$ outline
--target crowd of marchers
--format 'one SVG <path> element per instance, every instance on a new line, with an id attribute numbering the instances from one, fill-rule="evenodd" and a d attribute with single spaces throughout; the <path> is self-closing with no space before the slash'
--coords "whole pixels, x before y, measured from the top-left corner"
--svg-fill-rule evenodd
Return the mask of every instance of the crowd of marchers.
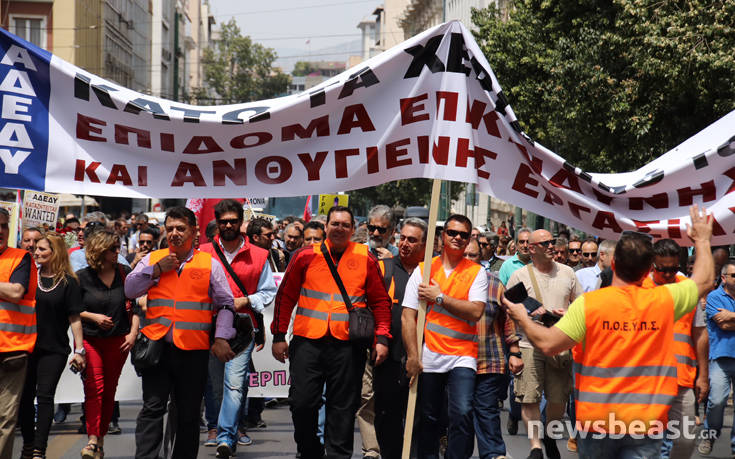
<path id="1" fill-rule="evenodd" d="M 217 457 L 232 457 L 252 442 L 248 428 L 266 428 L 261 416 L 265 404 L 279 401 L 248 397 L 248 375 L 255 370 L 251 355 L 263 349 L 267 332 L 272 335 L 272 357 L 289 365 L 291 383 L 288 397 L 298 458 L 352 458 L 355 419 L 359 425 L 363 458 L 400 458 L 405 447 L 419 458 L 469 458 L 477 448 L 480 457 L 560 458 L 559 437 L 543 427 L 567 417 L 575 428 L 564 435 L 567 449 L 585 458 L 647 457 L 690 458 L 695 450 L 708 455 L 723 426 L 723 413 L 735 376 L 735 266 L 728 247 L 711 247 L 712 218 L 695 205 L 690 209 L 689 248 L 639 232 L 623 232 L 618 240 L 579 237 L 575 231 L 516 228 L 503 222 L 496 228 L 476 227 L 465 215 L 450 215 L 429 242 L 427 221 L 413 217 L 398 220 L 391 207 L 377 205 L 358 223 L 349 207 L 336 206 L 309 221 L 291 216 L 276 222 L 263 218 L 245 219 L 241 202 L 223 199 L 215 207 L 215 220 L 201 223 L 190 209 L 172 206 L 160 223 L 142 214 L 111 220 L 103 212 L 67 216 L 54 230 L 24 228 L 17 248 L 9 247 L 9 214 L 0 208 L 0 417 L 0 459 L 12 457 L 15 425 L 21 426 L 23 459 L 44 459 L 51 425 L 64 419 L 69 406 L 54 407 L 54 393 L 66 367 L 82 376 L 84 391 L 82 428 L 89 441 L 80 452 L 83 459 L 103 459 L 105 435 L 119 433 L 115 395 L 122 368 L 132 350 L 144 399 L 135 427 L 135 458 L 196 458 L 200 444 L 215 448 Z M 499 413 L 508 402 L 507 434 L 516 434 L 522 421 L 530 441 L 525 451 L 506 451 Z M 406 418 L 410 387 L 417 384 L 416 415 Z M 431 264 L 423 265 L 427 242 L 433 245 Z M 272 308 L 272 323 L 264 323 L 264 308 Z M 413 442 L 404 446 L 404 431 L 412 431 Z M 420 315 L 426 320 L 423 330 L 416 330 Z M 277 287 L 274 274 L 284 273 Z"/>

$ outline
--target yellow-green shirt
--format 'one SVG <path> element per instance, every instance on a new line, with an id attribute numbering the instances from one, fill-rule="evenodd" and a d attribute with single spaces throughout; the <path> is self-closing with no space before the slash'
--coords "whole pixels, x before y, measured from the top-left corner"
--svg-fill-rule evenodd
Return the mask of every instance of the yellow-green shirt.
<path id="1" fill-rule="evenodd" d="M 668 289 L 672 297 L 674 305 L 674 322 L 691 311 L 698 305 L 698 289 L 695 282 L 691 278 L 680 282 L 663 285 Z M 586 323 L 585 316 L 584 295 L 577 298 L 569 307 L 566 313 L 554 326 L 559 328 L 563 332 L 570 338 L 578 343 L 583 341 L 586 333 Z"/>

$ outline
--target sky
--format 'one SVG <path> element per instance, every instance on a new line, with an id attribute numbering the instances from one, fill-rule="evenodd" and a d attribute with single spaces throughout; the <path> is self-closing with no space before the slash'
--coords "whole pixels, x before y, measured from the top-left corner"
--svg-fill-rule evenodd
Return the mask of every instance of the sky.
<path id="1" fill-rule="evenodd" d="M 359 55 L 361 51 L 361 34 L 356 25 L 366 16 L 371 16 L 376 7 L 383 3 L 379 0 L 285 0 L 270 2 L 257 2 L 250 0 L 209 0 L 217 25 L 225 23 L 234 17 L 244 35 L 250 36 L 253 40 L 277 51 L 280 59 L 275 63 L 288 73 L 297 60 L 333 60 L 344 61 L 348 55 Z"/>

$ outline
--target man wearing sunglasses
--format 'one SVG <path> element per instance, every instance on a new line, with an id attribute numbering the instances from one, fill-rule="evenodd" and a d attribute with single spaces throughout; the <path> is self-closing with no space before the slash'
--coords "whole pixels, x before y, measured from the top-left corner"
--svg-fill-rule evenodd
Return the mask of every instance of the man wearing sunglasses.
<path id="1" fill-rule="evenodd" d="M 603 270 L 610 268 L 614 255 L 616 241 L 612 240 L 605 240 L 600 243 L 596 253 L 597 263 L 590 267 L 586 267 L 575 272 L 584 292 L 588 292 L 600 288 L 601 282 L 600 275 Z"/>
<path id="2" fill-rule="evenodd" d="M 372 253 L 380 259 L 387 258 L 398 255 L 398 248 L 391 243 L 394 235 L 395 223 L 393 211 L 388 206 L 382 205 L 378 205 L 369 210 L 367 227 L 368 233 L 368 244 Z"/>
<path id="3" fill-rule="evenodd" d="M 732 385 L 735 381 L 735 319 L 735 264 L 732 260 L 724 262 L 719 272 L 721 280 L 720 285 L 707 296 L 706 307 L 706 320 L 709 339 L 709 381 L 711 386 L 707 406 L 707 414 L 705 424 L 705 432 L 715 433 L 715 438 L 719 437 L 720 432 L 723 426 L 723 416 Z M 711 435 L 708 439 L 702 439 L 698 448 L 700 454 L 710 454 L 714 440 Z M 735 455 L 735 434 L 731 432 L 730 446 Z M 701 255 L 698 249 L 695 267 Z"/>
<path id="4" fill-rule="evenodd" d="M 498 277 L 503 284 L 507 285 L 509 279 L 514 272 L 530 263 L 531 259 L 529 247 L 529 241 L 531 233 L 531 230 L 527 228 L 522 228 L 517 232 L 516 241 L 517 252 L 512 256 L 503 262 L 499 271 Z"/>
<path id="5" fill-rule="evenodd" d="M 482 266 L 489 272 L 493 272 L 497 273 L 505 260 L 501 259 L 496 255 L 496 251 L 499 241 L 499 236 L 491 231 L 487 231 L 479 236 L 478 241 L 479 242 L 482 255 Z"/>
<path id="6" fill-rule="evenodd" d="M 441 433 L 440 421 L 445 390 L 448 397 L 448 444 L 445 457 L 449 459 L 471 457 L 474 446 L 473 423 L 473 399 L 477 366 L 478 347 L 476 322 L 482 317 L 488 296 L 487 275 L 481 266 L 463 257 L 470 238 L 472 225 L 467 217 L 455 214 L 448 218 L 442 233 L 443 243 L 442 253 L 433 259 L 430 268 L 430 284 L 422 283 L 422 272 L 426 268 L 422 262 L 408 280 L 403 301 L 402 324 L 402 336 L 407 355 L 406 370 L 410 386 L 420 375 L 419 394 L 421 416 L 417 433 L 418 456 L 420 458 L 437 458 Z M 416 326 L 420 299 L 427 304 L 424 346 L 419 360 Z"/>
<path id="7" fill-rule="evenodd" d="M 590 239 L 584 241 L 582 245 L 582 253 L 581 251 L 582 258 L 581 262 L 584 268 L 593 267 L 597 261 L 598 244 L 594 240 Z"/>
<path id="8" fill-rule="evenodd" d="M 568 256 L 567 265 L 571 267 L 576 271 L 584 267 L 585 266 L 581 263 L 582 253 L 582 242 L 577 239 L 573 239 L 569 241 L 568 248 Z M 573 237 L 577 238 L 576 233 Z"/>
<path id="9" fill-rule="evenodd" d="M 709 342 L 706 328 L 705 315 L 702 309 L 698 307 L 674 322 L 674 339 L 672 344 L 677 363 L 677 372 L 678 394 L 669 412 L 669 421 L 678 421 L 679 429 L 687 434 L 671 438 L 671 435 L 665 435 L 661 454 L 663 458 L 690 458 L 694 452 L 695 442 L 693 437 L 695 424 L 695 398 L 701 403 L 706 399 L 709 388 L 708 379 L 708 350 Z M 678 283 L 688 279 L 679 272 L 681 247 L 671 239 L 660 239 L 653 245 L 654 255 L 653 269 L 642 285 L 651 288 L 662 285 Z"/>
<path id="10" fill-rule="evenodd" d="M 567 352 L 555 357 L 546 357 L 540 350 L 535 348 L 523 332 L 519 344 L 525 369 L 514 381 L 515 397 L 516 402 L 521 403 L 521 413 L 528 430 L 531 447 L 531 458 L 543 459 L 542 444 L 538 430 L 529 428 L 530 422 L 541 420 L 540 405 L 542 393 L 547 400 L 546 411 L 547 422 L 561 419 L 572 389 L 571 354 Z M 513 273 L 506 286 L 510 288 L 521 282 L 530 296 L 544 305 L 532 312 L 532 316 L 540 319 L 544 313 L 548 312 L 558 317 L 563 316 L 571 302 L 583 293 L 573 269 L 553 261 L 553 251 L 555 240 L 549 231 L 541 229 L 530 234 L 530 247 L 531 263 Z M 560 457 L 556 442 L 548 437 L 544 437 L 543 442 L 547 457 L 554 459 Z"/>
<path id="11" fill-rule="evenodd" d="M 155 231 L 151 228 L 147 228 L 140 231 L 138 239 L 138 245 L 134 252 L 127 255 L 126 259 L 130 264 L 131 268 L 133 268 L 147 255 L 152 251 L 157 249 L 156 244 L 156 236 Z"/>
<path id="12" fill-rule="evenodd" d="M 666 425 L 671 404 L 677 395 L 676 360 L 671 340 L 674 334 L 674 322 L 694 309 L 699 299 L 713 287 L 713 262 L 710 251 L 713 219 L 695 205 L 690 208 L 691 225 L 686 230 L 698 254 L 691 280 L 650 288 L 641 286 L 653 266 L 654 254 L 651 234 L 624 232 L 616 245 L 612 267 L 614 276 L 610 287 L 587 293 L 576 299 L 559 322 L 549 328 L 534 322 L 523 305 L 503 300 L 510 314 L 521 326 L 531 342 L 548 357 L 576 347 L 574 355 L 575 365 L 576 423 L 587 435 L 581 435 L 578 441 L 580 457 L 659 457 L 662 445 L 661 432 Z"/>

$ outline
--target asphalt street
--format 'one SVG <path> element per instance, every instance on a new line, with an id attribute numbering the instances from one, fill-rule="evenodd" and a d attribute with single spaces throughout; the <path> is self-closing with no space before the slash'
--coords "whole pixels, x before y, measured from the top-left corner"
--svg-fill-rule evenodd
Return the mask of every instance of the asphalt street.
<path id="1" fill-rule="evenodd" d="M 288 406 L 280 405 L 275 408 L 267 408 L 262 414 L 268 428 L 251 430 L 249 434 L 253 440 L 253 444 L 249 446 L 239 446 L 237 456 L 241 458 L 275 458 L 294 457 L 296 450 L 290 413 Z M 76 433 L 79 427 L 80 405 L 72 405 L 72 411 L 64 423 L 53 425 L 47 451 L 47 458 L 52 459 L 62 458 L 66 459 L 79 458 L 81 449 L 86 443 L 86 436 Z M 105 438 L 105 459 L 128 458 L 134 457 L 135 442 L 134 438 L 135 420 L 141 406 L 141 402 L 123 402 L 121 406 L 121 414 L 120 425 L 122 429 L 122 435 L 110 435 Z M 525 435 L 525 430 L 521 424 L 517 435 L 510 436 L 505 432 L 508 411 L 502 410 L 502 422 L 504 437 L 509 456 L 516 459 L 523 459 L 528 455 L 529 445 Z M 731 458 L 728 441 L 732 424 L 732 408 L 728 406 L 722 436 L 716 443 L 710 458 Z M 214 458 L 215 448 L 200 446 L 198 458 Z M 354 458 L 362 458 L 359 430 L 355 427 L 355 439 Z M 566 439 L 557 442 L 563 458 L 576 458 L 577 454 L 566 451 Z M 16 434 L 13 457 L 19 457 L 22 441 L 19 430 Z M 206 438 L 206 434 L 201 434 L 201 443 Z M 479 457 L 475 448 L 475 457 Z M 695 453 L 695 457 L 701 457 Z"/>

